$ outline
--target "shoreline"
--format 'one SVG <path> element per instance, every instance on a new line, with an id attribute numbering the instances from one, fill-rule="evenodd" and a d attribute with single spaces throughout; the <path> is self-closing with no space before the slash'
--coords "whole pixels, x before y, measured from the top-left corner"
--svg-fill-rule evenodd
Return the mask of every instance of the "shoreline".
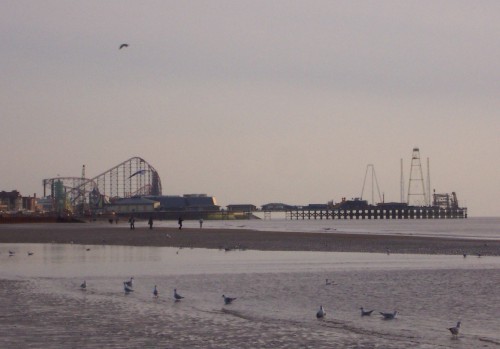
<path id="1" fill-rule="evenodd" d="M 396 253 L 417 254 L 467 255 L 500 256 L 500 240 L 463 239 L 432 237 L 347 233 L 335 232 L 323 233 L 301 232 L 266 231 L 243 229 L 186 228 L 180 229 L 169 227 L 156 227 L 152 229 L 141 227 L 131 230 L 124 226 L 115 226 L 55 223 L 48 224 L 0 225 L 0 244 L 17 243 L 42 243 L 100 245 L 146 246 L 159 247 L 196 248 L 221 249 L 243 249 L 269 251 L 294 251 Z"/>

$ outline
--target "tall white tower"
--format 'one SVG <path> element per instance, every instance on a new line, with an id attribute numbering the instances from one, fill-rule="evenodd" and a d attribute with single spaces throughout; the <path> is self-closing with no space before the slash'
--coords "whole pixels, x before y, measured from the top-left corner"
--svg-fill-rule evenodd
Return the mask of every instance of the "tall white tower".
<path id="1" fill-rule="evenodd" d="M 415 147 L 413 149 L 411 165 L 410 171 L 409 184 L 407 194 L 407 201 L 408 205 L 415 206 L 424 206 L 428 205 L 428 201 L 426 193 L 422 168 L 420 157 L 419 148 Z"/>

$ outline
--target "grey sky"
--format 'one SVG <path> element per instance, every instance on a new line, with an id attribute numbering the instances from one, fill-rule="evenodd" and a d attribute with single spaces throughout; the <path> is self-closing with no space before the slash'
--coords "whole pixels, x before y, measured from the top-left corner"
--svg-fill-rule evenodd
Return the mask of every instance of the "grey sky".
<path id="1" fill-rule="evenodd" d="M 500 1 L 70 1 L 15 1 L 0 2 L 0 80 L 2 172 L 0 190 L 18 189 L 24 194 L 42 194 L 41 180 L 59 175 L 79 177 L 83 163 L 92 177 L 133 156 L 142 156 L 160 172 L 164 194 L 203 193 L 216 196 L 219 204 L 284 202 L 292 204 L 320 203 L 360 196 L 366 165 L 373 164 L 386 201 L 399 201 L 400 157 L 404 161 L 405 176 L 408 180 L 412 147 L 419 146 L 423 160 L 430 158 L 432 187 L 438 192 L 457 192 L 459 200 L 475 216 L 500 216 L 499 116 L 500 104 Z M 124 41 L 131 46 L 117 50 Z"/>

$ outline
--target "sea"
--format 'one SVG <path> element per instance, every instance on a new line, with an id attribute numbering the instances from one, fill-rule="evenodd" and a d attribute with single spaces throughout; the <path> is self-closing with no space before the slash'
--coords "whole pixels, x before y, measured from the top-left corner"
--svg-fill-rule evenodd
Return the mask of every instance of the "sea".
<path id="1" fill-rule="evenodd" d="M 493 257 L 363 253 L 313 252 L 232 251 L 186 248 L 66 245 L 62 244 L 0 244 L 0 348 L 468 348 L 500 348 L 500 257 Z M 215 228 L 322 232 L 334 234 L 338 232 L 500 239 L 500 218 L 473 218 L 456 220 L 356 221 L 287 221 L 281 216 L 265 220 L 223 221 L 204 221 L 202 227 Z M 125 293 L 123 283 L 133 277 L 133 292 Z M 448 329 L 456 325 L 459 320 L 461 324 L 459 335 L 454 337 Z M 317 319 L 316 314 L 321 305 L 327 313 L 323 319 Z M 385 320 L 381 314 L 397 311 L 395 319 Z M 222 295 L 237 298 L 232 304 L 225 304 Z M 155 222 L 155 226 L 175 226 L 176 222 Z M 361 316 L 360 307 L 374 312 L 369 316 Z M 199 221 L 185 221 L 184 226 L 199 226 Z M 174 300 L 174 289 L 185 298 L 179 301 Z M 158 298 L 152 294 L 155 284 L 159 292 Z M 138 222 L 137 227 L 146 226 L 146 222 Z M 85 279 L 86 289 L 79 287 Z"/>

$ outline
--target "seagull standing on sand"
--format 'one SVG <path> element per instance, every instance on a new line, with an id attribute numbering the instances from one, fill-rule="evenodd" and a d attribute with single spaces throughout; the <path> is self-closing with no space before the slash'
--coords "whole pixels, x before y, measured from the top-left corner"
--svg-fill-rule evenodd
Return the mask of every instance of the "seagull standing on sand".
<path id="1" fill-rule="evenodd" d="M 332 285 L 332 281 L 329 281 L 329 279 L 325 279 L 325 285 Z"/>
<path id="2" fill-rule="evenodd" d="M 458 321 L 455 327 L 448 328 L 448 329 L 451 333 L 454 336 L 458 336 L 459 332 L 459 330 L 461 323 L 462 322 Z"/>
<path id="3" fill-rule="evenodd" d="M 15 252 L 10 250 L 9 251 L 9 256 L 14 256 L 15 254 Z"/>
<path id="4" fill-rule="evenodd" d="M 226 305 L 230 304 L 235 300 L 237 299 L 233 297 L 228 297 L 223 294 L 222 297 L 224 298 L 224 302 Z"/>
<path id="5" fill-rule="evenodd" d="M 127 43 L 124 43 L 120 45 L 119 47 L 120 51 L 122 48 L 125 48 L 129 46 Z"/>
<path id="6" fill-rule="evenodd" d="M 154 287 L 153 294 L 155 298 L 157 298 L 159 293 L 158 292 L 157 287 L 155 284 Z"/>
<path id="7" fill-rule="evenodd" d="M 126 282 L 122 283 L 124 284 L 124 290 L 125 294 L 127 294 L 134 291 L 133 289 L 128 286 Z"/>
<path id="8" fill-rule="evenodd" d="M 174 297 L 176 301 L 179 301 L 184 298 L 184 297 L 178 294 L 175 288 L 174 291 Z"/>
<path id="9" fill-rule="evenodd" d="M 380 312 L 380 313 L 383 317 L 386 321 L 387 320 L 395 319 L 397 312 L 397 311 L 392 312 L 394 313 L 386 313 Z"/>
<path id="10" fill-rule="evenodd" d="M 319 311 L 318 309 L 316 316 L 319 319 L 324 318 L 326 316 L 326 312 L 321 304 Z"/>
<path id="11" fill-rule="evenodd" d="M 86 281 L 85 279 L 82 284 L 80 286 L 81 289 L 84 290 L 85 290 L 87 286 Z"/>
<path id="12" fill-rule="evenodd" d="M 124 284 L 129 287 L 133 287 L 133 283 L 134 277 L 131 277 L 129 281 L 125 281 Z"/>
<path id="13" fill-rule="evenodd" d="M 373 310 L 367 311 L 365 311 L 363 307 L 360 308 L 361 312 L 361 316 L 370 316 L 372 314 Z"/>

